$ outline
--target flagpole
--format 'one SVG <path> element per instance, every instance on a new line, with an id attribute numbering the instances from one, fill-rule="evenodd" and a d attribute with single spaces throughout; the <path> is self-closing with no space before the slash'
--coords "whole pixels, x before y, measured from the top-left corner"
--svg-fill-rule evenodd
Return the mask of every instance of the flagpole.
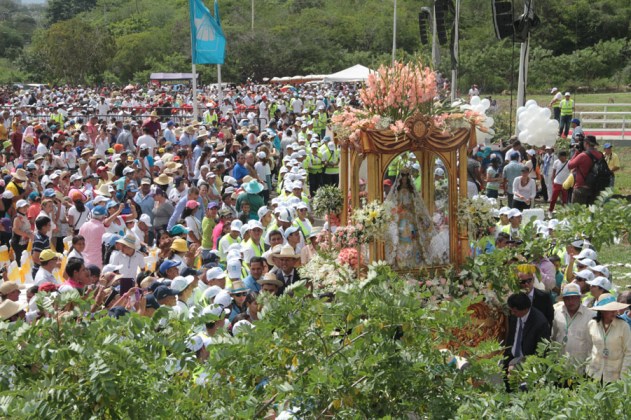
<path id="1" fill-rule="evenodd" d="M 222 79 L 221 76 L 221 67 L 222 67 L 219 63 L 217 66 L 217 70 L 218 90 L 218 102 L 217 106 L 218 108 L 222 105 L 223 99 Z"/>
<path id="2" fill-rule="evenodd" d="M 193 117 L 195 121 L 197 121 L 198 115 L 197 91 L 197 82 L 196 65 L 192 63 L 192 79 L 193 111 Z"/>
<path id="3" fill-rule="evenodd" d="M 394 0 L 393 24 L 393 35 L 392 56 L 392 60 L 393 64 L 394 64 L 396 57 L 396 45 L 397 17 L 397 0 Z"/>

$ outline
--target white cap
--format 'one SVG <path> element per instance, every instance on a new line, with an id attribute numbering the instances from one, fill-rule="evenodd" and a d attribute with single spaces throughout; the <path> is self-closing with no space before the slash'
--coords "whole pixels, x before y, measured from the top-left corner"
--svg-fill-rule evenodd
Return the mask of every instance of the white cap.
<path id="1" fill-rule="evenodd" d="M 575 277 L 579 277 L 587 281 L 590 281 L 594 279 L 594 275 L 593 272 L 587 269 L 584 269 L 575 274 Z"/>
<path id="2" fill-rule="evenodd" d="M 263 226 L 260 221 L 254 220 L 250 220 L 248 223 L 250 231 L 251 230 L 257 228 L 263 230 L 264 230 Z"/>
<path id="3" fill-rule="evenodd" d="M 221 290 L 215 297 L 213 303 L 216 304 L 220 305 L 224 308 L 226 308 L 230 306 L 232 302 L 232 298 L 229 293 L 225 290 Z"/>
<path id="4" fill-rule="evenodd" d="M 506 215 L 508 216 L 510 214 L 511 208 L 509 207 L 503 207 L 499 209 L 499 215 Z"/>
<path id="5" fill-rule="evenodd" d="M 602 288 L 607 291 L 611 290 L 612 286 L 611 282 L 605 277 L 601 276 L 597 276 L 599 277 L 596 277 L 592 280 L 586 282 L 591 286 L 597 286 Z"/>
<path id="6" fill-rule="evenodd" d="M 610 272 L 608 268 L 606 266 L 602 265 L 597 265 L 593 267 L 588 268 L 593 272 L 597 272 L 602 273 L 603 276 L 609 278 L 610 276 Z"/>
<path id="7" fill-rule="evenodd" d="M 170 288 L 175 291 L 180 292 L 181 292 L 189 286 L 194 280 L 194 276 L 185 276 L 187 277 L 180 276 L 176 276 L 171 283 Z"/>
<path id="8" fill-rule="evenodd" d="M 514 208 L 509 211 L 508 216 L 510 218 L 518 216 L 520 216 L 523 214 L 517 209 Z"/>
<path id="9" fill-rule="evenodd" d="M 231 231 L 235 231 L 240 232 L 240 230 L 242 226 L 243 222 L 242 224 L 241 220 L 236 219 L 232 221 L 230 227 Z"/>
<path id="10" fill-rule="evenodd" d="M 576 258 L 578 260 L 589 259 L 593 260 L 597 260 L 597 252 L 593 250 L 588 248 L 583 248 Z"/>
<path id="11" fill-rule="evenodd" d="M 241 279 L 242 269 L 242 267 L 241 260 L 232 258 L 234 259 L 229 259 L 227 263 L 227 267 L 228 277 L 231 279 Z"/>
<path id="12" fill-rule="evenodd" d="M 233 325 L 232 329 L 232 333 L 235 337 L 240 334 L 247 331 L 256 328 L 253 324 L 246 320 L 241 320 L 239 321 Z"/>
<path id="13" fill-rule="evenodd" d="M 222 278 L 226 277 L 224 272 L 221 268 L 217 267 L 209 268 L 206 272 L 206 278 L 209 280 Z"/>
<path id="14" fill-rule="evenodd" d="M 106 264 L 103 268 L 101 272 L 101 274 L 104 274 L 116 272 L 120 272 L 120 271 L 123 267 L 123 265 L 120 265 Z"/>
<path id="15" fill-rule="evenodd" d="M 139 219 L 139 222 L 143 222 L 146 226 L 151 227 L 152 227 L 151 219 L 149 215 L 147 214 L 142 214 Z"/>
<path id="16" fill-rule="evenodd" d="M 223 290 L 222 288 L 216 285 L 214 285 L 209 287 L 205 290 L 203 295 L 204 299 L 208 302 L 212 302 L 217 295 L 217 294 Z"/>
<path id="17" fill-rule="evenodd" d="M 265 152 L 262 151 L 257 153 L 257 158 L 261 159 L 265 159 L 267 157 Z"/>
<path id="18" fill-rule="evenodd" d="M 594 260 L 587 258 L 583 258 L 585 259 L 578 260 L 577 263 L 589 267 L 587 268 L 592 268 L 596 266 L 596 264 Z"/>

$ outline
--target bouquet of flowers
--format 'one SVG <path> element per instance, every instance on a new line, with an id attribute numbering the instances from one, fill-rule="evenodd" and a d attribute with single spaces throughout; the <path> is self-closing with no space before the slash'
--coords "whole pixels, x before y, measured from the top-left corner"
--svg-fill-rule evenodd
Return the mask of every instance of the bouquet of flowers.
<path id="1" fill-rule="evenodd" d="M 340 114 L 333 116 L 332 120 L 337 136 L 343 140 L 347 139 L 352 143 L 357 144 L 362 130 L 390 130 L 396 135 L 407 134 L 409 130 L 405 125 L 405 121 L 413 115 L 418 113 L 432 116 L 437 127 L 447 131 L 463 127 L 469 127 L 473 123 L 483 131 L 486 116 L 472 109 L 461 110 L 460 103 L 452 104 L 446 101 L 443 103 L 435 102 L 438 92 L 435 73 L 428 67 L 424 67 L 418 60 L 408 63 L 396 62 L 389 66 L 380 66 L 376 72 L 370 74 L 364 88 L 360 90 L 360 98 L 363 105 L 362 109 L 348 108 Z"/>
<path id="2" fill-rule="evenodd" d="M 323 217 L 329 214 L 338 214 L 342 211 L 343 205 L 343 199 L 341 191 L 337 186 L 328 185 L 319 188 L 314 197 L 312 205 L 314 214 L 319 217 Z"/>
<path id="3" fill-rule="evenodd" d="M 353 214 L 352 219 L 357 229 L 360 233 L 360 242 L 367 243 L 377 240 L 383 240 L 393 219 L 393 207 L 391 201 L 380 202 L 376 200 L 366 204 L 362 207 L 355 210 Z"/>
<path id="4" fill-rule="evenodd" d="M 333 291 L 342 286 L 351 283 L 355 281 L 355 275 L 354 271 L 349 265 L 344 262 L 334 260 L 321 255 L 317 254 L 305 265 L 297 269 L 301 277 L 309 280 L 313 283 L 314 290 L 322 292 Z"/>
<path id="5" fill-rule="evenodd" d="M 489 228 L 496 224 L 494 212 L 497 206 L 497 200 L 481 195 L 476 195 L 470 199 L 466 199 L 460 202 L 458 209 L 458 221 L 461 226 L 467 229 L 471 240 L 476 240 L 486 235 Z"/>

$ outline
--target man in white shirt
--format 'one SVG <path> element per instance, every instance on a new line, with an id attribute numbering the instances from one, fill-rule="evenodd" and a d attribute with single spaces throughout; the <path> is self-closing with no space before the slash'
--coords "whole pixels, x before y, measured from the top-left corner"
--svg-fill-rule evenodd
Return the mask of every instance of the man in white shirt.
<path id="1" fill-rule="evenodd" d="M 40 286 L 45 283 L 61 284 L 55 277 L 52 272 L 58 264 L 61 258 L 61 255 L 56 253 L 49 249 L 44 249 L 40 254 L 40 266 L 38 270 L 34 279 L 35 285 Z"/>
<path id="2" fill-rule="evenodd" d="M 555 305 L 555 311 L 552 329 L 551 340 L 562 344 L 564 352 L 569 355 L 572 362 L 578 366 L 585 362 L 591 351 L 592 347 L 592 341 L 588 329 L 588 323 L 595 316 L 594 312 L 590 310 L 581 303 L 581 293 L 580 286 L 575 283 L 569 283 L 563 288 L 562 295 L 563 301 Z"/>
<path id="3" fill-rule="evenodd" d="M 148 147 L 150 155 L 154 156 L 154 150 L 157 146 L 156 140 L 150 135 L 151 129 L 150 127 L 143 127 L 143 135 L 138 138 L 137 143 L 137 147 L 141 148 L 144 144 Z"/>
<path id="4" fill-rule="evenodd" d="M 554 210 L 557 199 L 561 195 L 563 204 L 567 204 L 568 200 L 568 190 L 563 189 L 563 184 L 569 176 L 570 172 L 568 165 L 568 156 L 567 151 L 560 151 L 558 159 L 553 163 L 552 170 L 552 195 L 550 198 L 550 204 L 548 210 L 551 214 Z"/>

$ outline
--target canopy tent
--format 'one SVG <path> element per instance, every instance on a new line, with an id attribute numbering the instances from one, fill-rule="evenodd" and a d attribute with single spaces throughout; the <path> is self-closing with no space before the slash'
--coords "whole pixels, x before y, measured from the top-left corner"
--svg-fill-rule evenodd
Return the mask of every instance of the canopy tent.
<path id="1" fill-rule="evenodd" d="M 368 77 L 372 70 L 364 66 L 358 64 L 351 67 L 329 75 L 324 78 L 324 83 L 341 82 L 359 82 L 366 81 Z"/>

